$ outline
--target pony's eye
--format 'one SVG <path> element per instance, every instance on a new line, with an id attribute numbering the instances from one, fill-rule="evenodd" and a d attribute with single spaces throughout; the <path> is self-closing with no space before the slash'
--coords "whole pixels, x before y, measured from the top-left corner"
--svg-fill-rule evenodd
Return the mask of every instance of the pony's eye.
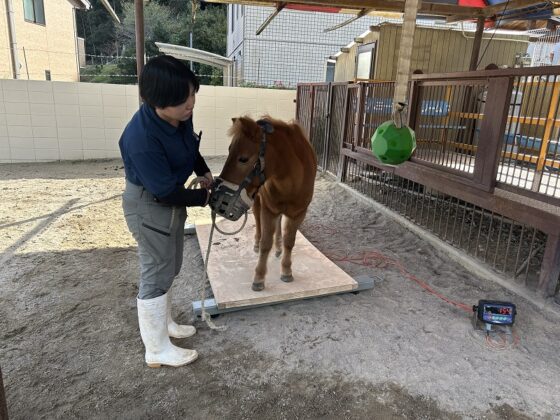
<path id="1" fill-rule="evenodd" d="M 249 159 L 246 157 L 241 157 L 237 160 L 241 163 L 247 163 Z"/>

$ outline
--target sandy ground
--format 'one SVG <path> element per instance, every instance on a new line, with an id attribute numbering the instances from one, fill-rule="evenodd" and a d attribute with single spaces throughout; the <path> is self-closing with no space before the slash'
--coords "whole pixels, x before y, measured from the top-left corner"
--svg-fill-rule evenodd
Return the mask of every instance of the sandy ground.
<path id="1" fill-rule="evenodd" d="M 198 335 L 176 343 L 199 350 L 200 360 L 184 368 L 149 369 L 145 367 L 136 316 L 137 268 L 136 248 L 122 218 L 120 196 L 123 186 L 123 171 L 119 160 L 94 162 L 0 165 L 0 338 L 0 355 L 10 419 L 88 418 L 273 419 L 322 418 L 497 419 L 560 418 L 560 317 L 550 312 L 543 313 L 527 302 L 491 282 L 476 277 L 438 251 L 327 178 L 319 175 L 314 200 L 301 232 L 352 276 L 363 274 L 381 277 L 371 291 L 312 299 L 227 314 L 214 318 L 215 323 L 228 326 L 225 332 L 214 332 L 197 320 Z M 396 265 L 396 261 L 418 279 L 423 280 L 448 298 L 471 305 L 483 298 L 513 300 L 520 310 L 515 328 L 520 344 L 499 351 L 491 348 L 473 331 L 469 314 L 426 292 Z M 175 314 L 180 321 L 192 321 L 191 300 L 197 299 L 203 265 L 196 237 L 186 237 L 184 268 L 174 287 Z M 190 211 L 190 221 L 207 216 L 206 208 Z M 376 257 L 361 264 L 347 260 L 366 254 Z M 218 172 L 224 160 L 211 159 L 211 168 Z"/>

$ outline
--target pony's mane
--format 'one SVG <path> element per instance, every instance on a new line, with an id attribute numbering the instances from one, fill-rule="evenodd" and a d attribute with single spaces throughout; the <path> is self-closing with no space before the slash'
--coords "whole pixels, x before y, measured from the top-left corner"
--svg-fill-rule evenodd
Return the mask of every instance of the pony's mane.
<path id="1" fill-rule="evenodd" d="M 227 134 L 233 138 L 241 135 L 248 134 L 249 128 L 254 124 L 253 120 L 249 117 L 245 116 L 240 116 L 242 117 L 235 118 L 231 127 L 228 129 Z"/>
<path id="2" fill-rule="evenodd" d="M 247 116 L 242 116 L 235 119 L 235 121 L 228 131 L 227 134 L 232 137 L 243 135 L 251 135 L 257 125 L 255 120 Z M 294 130 L 296 131 L 306 138 L 307 137 L 304 133 L 300 125 L 296 121 L 292 120 L 288 122 L 281 120 L 272 118 L 270 115 L 266 114 L 259 118 L 259 120 L 266 120 L 276 129 L 290 131 Z"/>
<path id="3" fill-rule="evenodd" d="M 287 122 L 273 118 L 268 115 L 265 115 L 260 118 L 265 119 L 271 123 L 275 129 L 285 130 L 292 133 L 295 131 L 301 137 L 307 140 L 307 136 L 299 123 L 293 119 Z"/>
<path id="4" fill-rule="evenodd" d="M 260 120 L 265 120 L 272 124 L 274 128 L 283 128 L 287 129 L 291 128 L 292 124 L 284 121 L 272 118 L 270 115 L 266 114 L 266 115 L 261 116 Z"/>

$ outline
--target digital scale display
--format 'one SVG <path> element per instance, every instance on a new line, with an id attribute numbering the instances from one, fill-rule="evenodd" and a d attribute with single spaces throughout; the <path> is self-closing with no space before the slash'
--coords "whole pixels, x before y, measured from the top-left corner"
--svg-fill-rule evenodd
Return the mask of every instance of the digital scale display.
<path id="1" fill-rule="evenodd" d="M 472 307 L 477 313 L 478 319 L 484 323 L 498 325 L 511 325 L 515 322 L 516 308 L 514 304 L 508 302 L 494 301 L 480 300 L 478 306 Z"/>

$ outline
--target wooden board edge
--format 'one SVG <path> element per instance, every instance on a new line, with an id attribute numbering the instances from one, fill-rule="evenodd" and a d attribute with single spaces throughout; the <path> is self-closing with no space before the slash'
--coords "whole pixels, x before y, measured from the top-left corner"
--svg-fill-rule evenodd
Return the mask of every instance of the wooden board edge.
<path id="1" fill-rule="evenodd" d="M 350 290 L 338 291 L 326 294 L 302 297 L 279 301 L 273 301 L 264 303 L 224 308 L 219 308 L 217 302 L 213 299 L 205 299 L 204 304 L 205 312 L 209 315 L 217 315 L 225 313 L 255 308 L 296 301 L 340 294 L 352 292 L 354 293 L 366 290 L 373 289 L 375 282 L 374 278 L 366 275 L 361 275 L 354 278 L 356 282 L 357 286 Z M 196 317 L 200 317 L 202 313 L 202 302 L 199 300 L 192 302 L 192 307 L 193 313 Z"/>

